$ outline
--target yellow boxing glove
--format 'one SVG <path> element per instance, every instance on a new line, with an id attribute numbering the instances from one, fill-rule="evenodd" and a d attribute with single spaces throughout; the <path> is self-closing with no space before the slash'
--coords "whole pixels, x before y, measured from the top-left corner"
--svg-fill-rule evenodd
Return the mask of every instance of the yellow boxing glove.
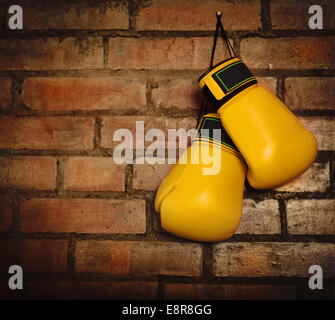
<path id="1" fill-rule="evenodd" d="M 170 172 L 163 180 L 157 192 L 155 202 L 155 210 L 160 213 L 162 228 L 178 236 L 194 240 L 211 242 L 224 240 L 230 237 L 238 227 L 241 217 L 244 184 L 246 173 L 246 167 L 242 157 L 229 137 L 224 130 L 217 114 L 207 114 L 201 120 L 192 144 L 182 155 Z"/>
<path id="2" fill-rule="evenodd" d="M 248 166 L 247 178 L 251 186 L 258 189 L 272 188 L 285 183 L 304 172 L 313 162 L 317 153 L 317 143 L 313 134 L 305 129 L 300 122 L 284 104 L 266 88 L 257 85 L 257 80 L 242 61 L 237 58 L 231 58 L 218 64 L 209 70 L 199 78 L 199 84 L 207 99 L 217 111 L 225 129 L 243 156 Z"/>

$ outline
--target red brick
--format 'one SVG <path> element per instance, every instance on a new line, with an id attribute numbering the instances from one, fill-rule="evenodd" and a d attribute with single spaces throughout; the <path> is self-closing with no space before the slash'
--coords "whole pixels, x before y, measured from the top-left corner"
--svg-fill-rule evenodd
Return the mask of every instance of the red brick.
<path id="1" fill-rule="evenodd" d="M 275 38 L 254 38 L 244 38 L 241 42 L 241 54 L 244 61 L 250 68 L 271 69 L 326 69 L 333 68 L 333 64 L 335 57 L 335 38 L 327 37 L 315 37 Z"/>
<path id="2" fill-rule="evenodd" d="M 311 167 L 301 175 L 289 182 L 279 187 L 274 189 L 278 191 L 295 192 L 325 192 L 330 185 L 329 166 L 329 162 L 325 163 L 313 163 Z"/>
<path id="3" fill-rule="evenodd" d="M 7 77 L 1 77 L 0 80 L 0 89 L 1 87 L 0 94 L 0 110 L 9 109 L 12 102 L 12 85 L 11 78 Z"/>
<path id="4" fill-rule="evenodd" d="M 299 117 L 299 119 L 305 128 L 312 132 L 315 136 L 318 142 L 318 150 L 335 150 L 335 117 Z"/>
<path id="5" fill-rule="evenodd" d="M 77 272 L 102 272 L 112 274 L 127 274 L 129 271 L 130 257 L 130 253 L 133 242 L 101 241 L 77 241 L 76 245 L 75 260 L 75 268 Z"/>
<path id="6" fill-rule="evenodd" d="M 89 199 L 33 199 L 21 202 L 21 228 L 23 232 L 53 232 L 57 233 L 62 232 L 91 233 L 145 233 L 146 229 L 145 202 L 142 200 L 111 200 Z"/>
<path id="7" fill-rule="evenodd" d="M 25 286 L 26 297 L 29 299 L 53 299 L 58 300 L 62 299 L 75 300 L 98 299 L 109 300 L 120 299 L 124 300 L 131 299 L 135 300 L 140 298 L 145 300 L 156 299 L 157 297 L 157 282 L 151 281 L 82 281 L 78 282 L 52 281 L 28 281 Z"/>
<path id="8" fill-rule="evenodd" d="M 19 157 L 1 158 L 1 163 L 8 163 L 4 169 L 7 173 L 6 179 L 0 180 L 0 186 L 6 187 L 15 187 L 25 189 L 52 190 L 56 188 L 57 160 L 51 157 L 17 156 Z"/>
<path id="9" fill-rule="evenodd" d="M 12 209 L 10 201 L 7 197 L 4 196 L 0 196 L 0 231 L 8 231 L 11 225 L 12 221 Z"/>
<path id="10" fill-rule="evenodd" d="M 335 29 L 335 23 L 333 18 L 335 13 L 335 6 L 332 1 L 324 0 L 320 0 L 315 3 L 307 0 L 292 0 L 288 1 L 284 0 L 272 0 L 271 3 L 271 15 L 272 27 L 275 29 L 291 29 L 310 30 L 308 25 L 309 19 L 312 15 L 308 11 L 309 7 L 314 4 L 321 5 L 323 12 L 323 28 L 327 30 L 328 29 Z"/>
<path id="11" fill-rule="evenodd" d="M 109 39 L 109 67 L 112 69 L 157 69 L 161 70 L 168 69 L 191 69 L 200 70 L 208 68 L 212 49 L 213 41 L 212 37 L 177 38 L 120 38 L 115 37 Z M 221 44 L 217 49 L 214 64 L 228 57 L 225 46 Z"/>
<path id="12" fill-rule="evenodd" d="M 281 230 L 278 201 L 274 200 L 267 200 L 261 201 L 256 203 L 253 199 L 245 199 L 243 202 L 242 214 L 242 218 L 239 226 L 235 234 L 279 234 Z"/>
<path id="13" fill-rule="evenodd" d="M 85 191 L 124 191 L 125 187 L 125 166 L 115 164 L 115 163 L 112 157 L 71 157 L 66 160 L 64 175 L 64 187 L 66 190 Z"/>
<path id="14" fill-rule="evenodd" d="M 252 243 L 240 242 L 241 243 L 221 243 L 214 246 L 213 253 L 213 273 L 217 276 L 248 277 L 289 276 L 306 277 L 310 276 L 308 272 L 310 265 L 321 265 L 325 277 L 331 277 L 335 275 L 335 245 L 331 243 L 300 243 L 296 242 L 292 243 L 288 242 L 256 242 Z"/>
<path id="15" fill-rule="evenodd" d="M 152 91 L 152 100 L 154 104 L 158 107 L 165 108 L 175 108 L 184 110 L 187 109 L 199 109 L 201 104 L 201 98 L 202 100 L 201 92 L 196 81 L 195 80 L 173 79 L 169 79 L 161 83 L 158 88 L 154 88 Z"/>
<path id="16" fill-rule="evenodd" d="M 0 39 L 0 70 L 45 70 L 68 69 L 95 69 L 103 67 L 103 47 L 101 38 L 92 38 L 78 39 L 70 37 L 60 40 L 57 38 L 35 39 Z"/>
<path id="17" fill-rule="evenodd" d="M 166 283 L 164 286 L 164 299 L 199 300 L 270 300 L 295 299 L 296 295 L 296 290 L 294 286 L 250 285 L 228 284 L 194 284 L 172 283 Z"/>
<path id="18" fill-rule="evenodd" d="M 258 84 L 261 86 L 265 87 L 271 91 L 274 95 L 277 95 L 277 79 L 272 77 L 257 77 Z"/>
<path id="19" fill-rule="evenodd" d="M 285 101 L 288 106 L 293 110 L 311 110 L 315 109 L 320 110 L 332 110 L 335 108 L 334 104 L 335 98 L 335 78 L 332 77 L 316 78 L 298 77 L 300 78 L 287 78 L 285 81 Z"/>
<path id="20" fill-rule="evenodd" d="M 288 232 L 291 234 L 335 234 L 335 200 L 329 200 L 326 199 L 322 200 L 288 200 L 286 211 L 287 211 L 287 218 Z"/>
<path id="21" fill-rule="evenodd" d="M 76 272 L 99 272 L 111 274 L 137 274 L 194 276 L 200 276 L 202 269 L 202 250 L 200 245 L 191 243 L 153 242 L 131 242 L 109 241 L 85 241 L 77 241 L 76 256 Z"/>
<path id="22" fill-rule="evenodd" d="M 24 272 L 35 272 L 39 273 L 50 272 L 62 273 L 66 272 L 67 266 L 67 252 L 68 244 L 66 240 L 44 239 L 2 239 L 0 243 L 0 255 L 2 258 L 0 262 L 0 269 L 7 274 L 9 266 L 16 264 L 21 266 Z"/>
<path id="23" fill-rule="evenodd" d="M 0 118 L 0 148 L 19 149 L 61 149 L 72 150 L 93 149 L 94 118 L 76 117 L 18 117 L 4 116 Z"/>
<path id="24" fill-rule="evenodd" d="M 137 18 L 137 29 L 142 30 L 215 30 L 216 18 L 215 13 L 219 10 L 223 10 L 223 23 L 226 30 L 255 30 L 261 26 L 260 13 L 261 10 L 259 1 L 255 0 L 248 1 L 244 0 L 237 2 L 212 0 L 204 2 L 194 0 L 190 1 L 172 0 L 167 1 L 159 0 L 155 0 L 149 5 L 145 5 L 141 7 Z"/>
<path id="25" fill-rule="evenodd" d="M 183 129 L 188 130 L 196 127 L 196 121 L 195 117 L 172 118 L 160 117 L 138 116 L 107 116 L 103 117 L 102 130 L 102 136 L 101 143 L 103 147 L 109 148 L 113 148 L 121 143 L 120 141 L 113 141 L 114 131 L 120 129 L 128 129 L 132 133 L 133 137 L 132 141 L 134 150 L 136 147 L 136 121 L 144 121 L 144 136 L 151 129 L 158 129 L 162 130 L 165 134 L 165 143 L 158 143 L 159 147 L 164 149 L 167 145 L 168 133 L 168 129 Z M 145 142 L 145 147 L 149 146 L 154 142 L 151 141 Z M 130 143 L 126 143 L 127 148 L 131 148 Z M 139 132 L 139 134 L 143 134 L 143 132 Z"/>
<path id="26" fill-rule="evenodd" d="M 66 3 L 68 2 L 36 1 L 27 4 L 26 0 L 20 0 L 15 3 L 18 4 L 22 4 L 24 15 L 24 29 L 27 30 L 64 29 L 127 29 L 129 24 L 128 10 L 127 3 L 122 1 L 119 2 L 115 1 L 91 2 L 83 1 Z"/>
<path id="27" fill-rule="evenodd" d="M 130 80 L 119 78 L 99 78 L 93 77 L 91 78 L 28 78 L 24 80 L 22 99 L 23 103 L 32 109 L 39 110 L 50 110 L 54 111 L 71 110 L 107 110 L 113 108 L 120 110 L 128 110 L 134 108 L 143 108 L 146 104 L 146 87 L 144 82 L 139 80 Z"/>
<path id="28" fill-rule="evenodd" d="M 134 167 L 133 184 L 133 188 L 139 190 L 156 190 L 159 186 L 164 177 L 168 174 L 171 169 L 173 165 L 171 164 L 159 164 L 151 165 L 146 163 L 144 164 L 135 164 Z"/>

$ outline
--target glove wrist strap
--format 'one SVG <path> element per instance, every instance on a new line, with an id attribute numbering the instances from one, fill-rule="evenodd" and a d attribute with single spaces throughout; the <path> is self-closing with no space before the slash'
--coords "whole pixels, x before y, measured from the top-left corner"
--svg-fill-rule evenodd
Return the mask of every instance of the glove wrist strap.
<path id="1" fill-rule="evenodd" d="M 239 151 L 223 127 L 220 119 L 217 114 L 208 114 L 203 116 L 201 120 L 197 129 L 197 132 L 192 142 L 199 141 L 203 141 L 223 147 L 227 148 L 236 152 L 240 152 Z"/>

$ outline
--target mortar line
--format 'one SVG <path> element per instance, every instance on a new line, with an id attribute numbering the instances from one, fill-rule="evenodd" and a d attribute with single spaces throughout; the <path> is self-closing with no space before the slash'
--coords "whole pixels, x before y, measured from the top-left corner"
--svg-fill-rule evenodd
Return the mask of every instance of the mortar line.
<path id="1" fill-rule="evenodd" d="M 20 111 L 4 110 L 0 111 L 0 116 L 19 117 L 36 117 L 43 118 L 50 117 L 54 118 L 61 117 L 70 117 L 74 118 L 78 117 L 93 118 L 120 116 L 134 116 L 134 109 L 126 110 L 121 110 L 115 109 L 106 110 L 80 111 L 75 111 L 77 110 L 60 112 L 54 111 L 40 111 L 28 110 Z M 148 107 L 142 109 L 135 115 L 138 117 L 144 117 L 148 120 L 153 117 L 158 119 L 166 116 L 172 119 L 181 119 L 187 117 L 196 119 L 197 114 L 197 110 L 195 109 L 186 110 L 182 112 L 175 108 L 167 108 L 163 106 L 161 107 L 152 106 L 152 108 Z M 313 117 L 319 116 L 320 117 L 335 117 L 335 110 L 321 110 L 314 109 L 310 110 L 291 110 L 296 116 Z M 147 105 L 150 106 L 150 100 Z M 99 118 L 98 121 L 102 121 Z"/>
<path id="2" fill-rule="evenodd" d="M 136 16 L 138 12 L 138 10 L 137 6 L 134 1 L 135 0 L 128 0 L 128 9 L 129 19 L 128 17 L 129 25 L 128 30 L 130 34 L 133 34 L 135 32 L 136 26 Z"/>
<path id="3" fill-rule="evenodd" d="M 131 27 L 128 29 L 99 29 L 95 30 L 87 29 L 76 29 L 68 30 L 60 29 L 38 30 L 18 30 L 14 33 L 3 31 L 0 32 L 0 39 L 19 39 L 28 40 L 45 38 L 46 37 L 63 39 L 68 38 L 82 38 L 86 37 L 95 38 L 101 38 L 105 37 L 110 38 L 116 37 L 133 38 L 167 38 L 174 37 L 178 38 L 205 37 L 212 37 L 215 29 L 215 20 L 213 20 L 213 26 L 211 29 L 203 30 L 135 30 L 134 25 L 136 17 L 133 13 L 131 17 Z M 286 38 L 307 37 L 311 38 L 326 37 L 331 37 L 335 35 L 335 29 L 313 30 L 313 34 L 309 30 L 285 29 L 281 30 L 272 28 L 270 19 L 268 15 L 263 13 L 268 10 L 267 0 L 262 0 L 263 5 L 261 15 L 262 28 L 257 30 L 227 30 L 226 32 L 228 37 L 231 37 L 235 34 L 243 38 L 249 37 L 270 38 Z"/>
<path id="4" fill-rule="evenodd" d="M 125 169 L 125 191 L 128 195 L 129 191 L 132 191 L 133 189 L 133 180 L 134 164 L 126 164 Z"/>
<path id="5" fill-rule="evenodd" d="M 100 149 L 101 147 L 101 142 L 102 138 L 101 134 L 102 124 L 102 119 L 100 116 L 96 116 L 95 118 L 94 125 L 94 132 L 93 141 L 94 149 Z"/>
<path id="6" fill-rule="evenodd" d="M 262 28 L 265 33 L 270 32 L 272 31 L 271 12 L 270 5 L 270 1 L 266 0 L 260 0 L 261 8 L 261 18 Z"/>
<path id="7" fill-rule="evenodd" d="M 76 233 L 76 240 L 113 241 L 137 241 L 145 243 L 162 242 L 174 243 L 197 244 L 203 245 L 206 243 L 193 241 L 175 236 L 166 232 L 156 232 L 153 236 L 146 234 L 134 234 L 128 233 L 129 234 L 108 233 Z M 290 234 L 285 237 L 282 235 L 271 235 L 241 234 L 237 235 L 236 234 L 224 242 L 230 244 L 254 242 L 257 243 L 261 242 L 265 243 L 311 243 L 323 244 L 333 243 L 335 239 L 335 235 L 331 234 L 318 235 L 308 234 L 301 235 L 294 234 Z M 51 232 L 31 233 L 27 233 L 19 231 L 11 232 L 2 231 L 0 234 L 0 239 L 5 239 L 9 238 L 14 239 L 60 239 L 67 240 L 71 238 L 71 233 L 61 232 L 55 233 Z M 205 267 L 210 270 L 210 264 Z"/>
<path id="8" fill-rule="evenodd" d="M 156 214 L 154 207 L 153 209 L 154 203 L 154 196 L 153 199 L 146 199 L 146 234 L 149 241 L 155 241 L 159 239 L 159 237 L 157 237 L 157 233 L 155 230 L 155 216 L 157 213 Z"/>
<path id="9" fill-rule="evenodd" d="M 50 150 L 28 149 L 0 149 L 0 156 L 9 156 L 7 157 L 16 156 L 52 156 L 56 157 L 67 156 L 87 156 L 96 157 L 101 156 L 101 152 L 106 152 L 105 156 L 109 156 L 113 155 L 113 149 L 103 148 L 99 150 L 94 151 L 64 150 Z M 320 163 L 324 163 L 329 161 L 330 159 L 329 157 L 335 156 L 335 150 L 319 150 L 315 162 Z M 248 192 L 256 192 L 260 194 L 267 192 L 273 192 L 271 191 L 259 191 L 255 189 L 245 190 Z M 167 160 L 167 154 L 169 150 L 174 151 L 171 149 L 166 149 L 165 147 L 164 151 L 166 155 L 165 159 Z M 137 159 L 135 154 L 133 161 Z M 135 152 L 137 149 L 131 149 Z"/>
<path id="10" fill-rule="evenodd" d="M 329 158 L 329 169 L 330 187 L 330 191 L 333 195 L 335 191 L 335 156 L 333 156 L 333 153 L 330 153 L 328 154 Z"/>
<path id="11" fill-rule="evenodd" d="M 285 76 L 281 76 L 277 78 L 277 94 L 278 96 L 283 102 L 285 105 L 285 79 L 286 81 Z"/>
<path id="12" fill-rule="evenodd" d="M 281 233 L 283 237 L 287 238 L 288 234 L 287 219 L 286 203 L 285 200 L 281 199 L 278 199 L 279 211 L 280 215 Z"/>
<path id="13" fill-rule="evenodd" d="M 203 73 L 205 66 L 204 68 L 194 69 L 129 69 L 125 68 L 115 69 L 104 68 L 94 69 L 60 69 L 54 70 L 50 69 L 42 70 L 0 70 L 0 77 L 15 77 L 21 81 L 26 77 L 42 77 L 46 78 L 53 77 L 87 77 L 91 76 L 96 77 L 107 77 L 116 76 L 129 78 L 130 77 L 145 80 L 149 77 L 164 80 L 168 77 L 173 78 L 177 77 L 181 79 L 193 79 Z M 272 69 L 258 68 L 251 68 L 255 76 L 266 77 L 270 76 L 297 77 L 335 77 L 335 69 L 329 68 L 322 68 L 290 69 L 276 68 Z"/>
<path id="14" fill-rule="evenodd" d="M 104 69 L 108 70 L 109 56 L 109 39 L 107 37 L 103 37 L 103 63 Z"/>
<path id="15" fill-rule="evenodd" d="M 210 277 L 212 276 L 213 266 L 213 257 L 214 259 L 213 250 L 213 244 L 209 243 L 203 243 L 202 248 L 203 246 L 202 255 L 203 262 L 202 265 L 202 273 L 204 278 Z"/>
<path id="16" fill-rule="evenodd" d="M 76 241 L 76 237 L 74 233 L 70 234 L 68 241 L 68 246 L 67 265 L 67 272 L 74 281 L 75 279 L 75 259 Z"/>
<path id="17" fill-rule="evenodd" d="M 56 187 L 57 197 L 63 198 L 61 197 L 63 197 L 65 193 L 64 186 L 64 177 L 65 163 L 66 161 L 63 156 L 61 156 L 57 158 L 56 180 Z M 53 197 L 53 194 L 52 195 Z"/>

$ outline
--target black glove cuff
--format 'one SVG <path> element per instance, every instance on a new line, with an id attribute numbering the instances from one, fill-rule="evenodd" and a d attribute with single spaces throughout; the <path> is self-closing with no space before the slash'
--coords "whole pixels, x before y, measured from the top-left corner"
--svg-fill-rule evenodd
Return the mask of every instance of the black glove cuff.
<path id="1" fill-rule="evenodd" d="M 197 129 L 197 133 L 193 141 L 205 141 L 222 146 L 224 146 L 234 150 L 234 151 L 239 152 L 239 151 L 223 127 L 220 118 L 215 114 L 209 114 L 204 116 L 203 116 Z"/>
<path id="2" fill-rule="evenodd" d="M 200 77 L 198 81 L 200 82 L 202 78 L 205 83 L 202 89 L 204 95 L 209 102 L 217 111 L 220 107 L 231 99 L 238 94 L 250 86 L 256 84 L 257 80 L 244 63 L 240 60 L 235 58 L 231 58 L 220 63 L 213 67 Z M 211 88 L 206 82 L 206 77 L 211 77 L 221 89 L 223 93 L 223 98 L 218 100 L 212 92 L 214 88 Z M 227 64 L 228 60 L 232 60 L 231 63 Z M 222 63 L 222 68 L 217 69 L 221 65 Z M 217 68 L 215 72 L 210 72 Z"/>

